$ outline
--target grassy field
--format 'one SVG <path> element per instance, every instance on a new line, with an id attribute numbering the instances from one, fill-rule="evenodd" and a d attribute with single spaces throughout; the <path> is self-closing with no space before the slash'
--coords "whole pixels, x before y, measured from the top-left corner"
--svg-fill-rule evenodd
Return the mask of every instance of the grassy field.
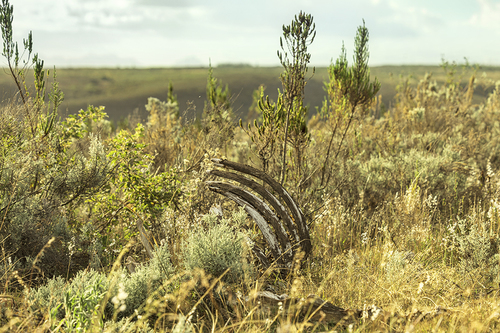
<path id="1" fill-rule="evenodd" d="M 439 67 L 390 66 L 371 69 L 380 80 L 388 112 L 378 118 L 371 116 L 380 105 L 367 103 L 364 116 L 355 116 L 349 129 L 344 105 L 330 95 L 330 116 L 324 119 L 312 118 L 306 123 L 307 131 L 290 131 L 286 168 L 281 157 L 285 127 L 242 130 L 227 115 L 224 103 L 209 106 L 199 123 L 183 122 L 177 115 L 187 109 L 186 101 L 194 101 L 198 113 L 204 106 L 207 69 L 60 69 L 60 86 L 67 95 L 64 107 L 70 114 L 90 104 L 106 106 L 112 120 L 118 120 L 139 107 L 145 119 L 147 97 L 154 96 L 166 101 L 168 83 L 172 81 L 180 103 L 150 104 L 149 121 L 120 131 L 109 126 L 101 109 L 92 109 L 75 117 L 63 118 L 50 126 L 45 114 L 34 107 L 20 103 L 3 106 L 0 115 L 0 181 L 0 332 L 404 332 L 499 332 L 500 292 L 500 86 L 490 80 L 500 79 L 500 69 L 488 68 L 477 70 L 478 83 L 473 97 L 467 83 L 472 72 L 450 76 Z M 252 218 L 213 189 L 224 165 L 210 158 L 224 158 L 263 170 L 275 181 L 285 169 L 284 186 L 301 209 L 309 229 L 311 246 L 307 260 L 300 260 L 300 242 L 294 243 L 295 261 L 285 268 L 278 263 L 265 237 Z M 272 91 L 279 86 L 280 68 L 216 68 L 213 73 L 237 95 L 232 106 L 242 114 L 248 109 L 251 92 L 262 82 Z M 326 79 L 325 68 L 317 70 L 306 91 L 306 102 L 317 106 L 323 98 L 322 81 Z M 274 264 L 264 263 L 249 247 L 259 246 Z M 400 98 L 392 99 L 398 86 L 407 77 L 410 89 L 402 89 Z M 6 96 L 14 90 L 4 74 L 1 82 Z M 304 305 L 310 300 L 321 304 L 313 314 Z M 438 85 L 429 80 L 420 81 L 432 71 Z M 224 220 L 208 212 L 223 210 Z"/>
<path id="2" fill-rule="evenodd" d="M 110 119 L 116 122 L 137 109 L 142 118 L 146 116 L 145 106 L 148 97 L 155 97 L 164 100 L 167 95 L 169 81 L 173 84 L 175 93 L 178 98 L 181 113 L 190 118 L 201 115 L 206 97 L 206 85 L 208 68 L 176 68 L 120 69 L 92 68 L 72 69 L 62 68 L 56 70 L 60 87 L 65 94 L 65 99 L 60 109 L 63 115 L 72 114 L 81 109 L 86 109 L 88 105 L 105 106 Z M 266 91 L 273 100 L 277 98 L 277 89 L 282 87 L 279 78 L 282 68 L 278 67 L 227 66 L 214 69 L 214 74 L 223 84 L 227 84 L 232 94 L 233 108 L 236 114 L 244 119 L 252 102 L 252 92 L 262 84 L 266 86 Z M 389 108 L 396 93 L 396 86 L 408 77 L 410 83 L 415 85 L 427 73 L 431 73 L 438 83 L 443 83 L 446 79 L 446 74 L 440 66 L 383 66 L 371 68 L 371 77 L 377 77 L 381 82 L 382 102 Z M 310 105 L 313 114 L 316 106 L 321 106 L 324 97 L 323 82 L 328 80 L 327 68 L 319 67 L 306 85 L 305 103 Z M 15 90 L 14 82 L 5 69 L 0 76 L 0 89 L 3 93 L 3 100 L 10 98 Z M 484 75 L 489 79 L 496 80 L 500 79 L 500 68 L 483 67 L 477 70 L 476 76 L 481 79 Z M 475 102 L 483 101 L 489 90 L 484 86 L 478 85 L 475 92 Z M 465 74 L 462 81 L 465 85 L 473 72 L 470 68 Z M 458 76 L 462 70 L 458 68 Z"/>
<path id="3" fill-rule="evenodd" d="M 349 99 L 360 91 L 352 87 L 340 97 L 339 80 L 330 86 L 328 117 L 297 118 L 285 135 L 285 106 L 268 105 L 258 128 L 246 126 L 253 91 L 264 83 L 271 98 L 276 100 L 282 69 L 223 65 L 212 74 L 233 93 L 229 107 L 221 93 L 206 103 L 207 68 L 97 69 L 59 69 L 57 79 L 65 95 L 60 118 L 53 123 L 43 104 L 8 103 L 16 91 L 9 74 L 0 75 L 4 104 L 0 113 L 0 309 L 0 332 L 401 332 L 485 332 L 499 331 L 500 305 L 500 83 L 500 69 L 427 66 L 387 66 L 371 68 L 371 77 L 381 80 L 378 102 L 368 100 L 360 106 Z M 318 68 L 305 88 L 305 103 L 314 111 L 326 97 L 323 87 L 328 78 L 327 68 Z M 105 117 L 116 123 L 136 110 L 143 120 L 112 127 Z M 270 188 L 280 203 L 266 210 L 259 198 L 273 205 Z M 172 82 L 178 103 L 168 97 L 168 85 Z M 280 194 L 279 178 L 293 201 Z M 105 110 L 96 107 L 70 117 L 88 105 L 105 106 Z M 258 194 L 254 199 L 236 184 Z M 149 96 L 161 99 L 147 105 Z M 235 124 L 242 117 L 244 129 Z M 240 181 L 250 173 L 256 178 Z M 197 116 L 200 122 L 185 122 Z M 231 118 L 230 106 L 237 115 Z M 224 219 L 213 212 L 223 212 Z"/>

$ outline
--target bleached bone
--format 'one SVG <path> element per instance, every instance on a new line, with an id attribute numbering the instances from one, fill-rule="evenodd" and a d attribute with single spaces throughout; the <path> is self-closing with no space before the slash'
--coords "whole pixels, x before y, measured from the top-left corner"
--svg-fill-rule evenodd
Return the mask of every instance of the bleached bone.
<path id="1" fill-rule="evenodd" d="M 302 212 L 288 192 L 276 181 L 264 172 L 250 166 L 222 159 L 215 158 L 211 160 L 216 166 L 229 169 L 249 175 L 261 180 L 266 184 L 279 196 L 280 200 L 272 193 L 262 185 L 237 173 L 219 170 L 211 170 L 207 172 L 212 175 L 235 181 L 259 194 L 263 200 L 250 192 L 232 184 L 215 181 L 206 181 L 209 189 L 219 193 L 234 201 L 245 209 L 257 224 L 270 248 L 272 255 L 276 261 L 290 268 L 294 255 L 294 246 L 300 246 L 306 257 L 311 253 L 312 247 L 309 235 L 309 231 Z M 272 211 L 269 205 L 277 212 Z"/>

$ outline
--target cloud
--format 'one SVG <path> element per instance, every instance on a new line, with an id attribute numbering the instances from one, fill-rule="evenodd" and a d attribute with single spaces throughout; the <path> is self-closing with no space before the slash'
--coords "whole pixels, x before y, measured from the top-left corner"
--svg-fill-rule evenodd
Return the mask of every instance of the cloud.
<path id="1" fill-rule="evenodd" d="M 311 7 L 311 14 L 313 14 L 317 26 L 318 36 L 325 35 L 332 39 L 337 39 L 349 41 L 353 39 L 356 33 L 357 27 L 361 25 L 364 19 L 372 37 L 375 38 L 413 38 L 425 32 L 424 26 L 433 26 L 434 28 L 442 24 L 439 17 L 433 13 L 422 10 L 411 3 L 399 5 L 399 2 L 394 2 L 386 0 L 355 0 L 351 1 L 328 1 L 320 5 L 315 2 Z"/>
<path id="2" fill-rule="evenodd" d="M 171 34 L 176 37 L 181 38 L 186 37 L 189 32 L 193 30 L 192 27 L 196 27 L 201 31 L 207 31 L 201 28 L 196 22 L 206 22 L 206 16 L 208 12 L 199 6 L 184 6 L 176 5 L 176 1 L 164 1 L 162 6 L 152 6 L 156 3 L 159 4 L 159 1 L 149 0 L 141 0 L 143 5 L 139 5 L 136 0 L 132 1 L 114 0 L 89 1 L 87 0 L 68 0 L 63 4 L 61 4 L 63 14 L 62 15 L 72 22 L 67 26 L 74 31 L 85 30 L 98 31 L 102 34 L 111 31 L 123 31 L 123 33 L 128 35 L 132 31 L 137 32 L 141 32 L 146 35 L 165 34 Z"/>
<path id="3" fill-rule="evenodd" d="M 125 26 L 131 24 L 140 22 L 144 20 L 144 13 L 140 11 L 134 10 L 133 6 L 128 1 L 115 1 L 111 0 L 101 1 L 89 1 L 73 0 L 67 2 L 65 6 L 66 11 L 69 17 L 73 18 L 78 25 L 82 27 L 92 28 L 93 27 L 102 27 Z"/>
<path id="4" fill-rule="evenodd" d="M 379 1 L 377 7 L 383 7 L 376 14 L 376 23 L 379 28 L 382 27 L 381 31 L 386 35 L 396 37 L 415 37 L 420 35 L 432 33 L 439 29 L 441 29 L 445 26 L 445 22 L 440 14 L 423 7 L 418 6 L 418 2 L 396 1 Z M 391 34 L 389 30 L 393 30 Z"/>
<path id="5" fill-rule="evenodd" d="M 479 13 L 476 13 L 471 16 L 468 23 L 472 26 L 490 29 L 493 31 L 497 31 L 497 33 L 500 33 L 500 2 L 494 3 L 493 1 L 485 0 L 477 0 L 480 7 Z"/>
<path id="6" fill-rule="evenodd" d="M 135 4 L 142 6 L 150 6 L 169 7 L 191 7 L 193 4 L 193 2 L 188 0 L 135 0 Z"/>
<path id="7" fill-rule="evenodd" d="M 442 54 L 460 59 L 465 55 L 473 61 L 481 61 L 498 53 L 498 45 L 490 42 L 497 39 L 500 31 L 500 6 L 497 0 L 477 0 L 450 7 L 449 2 L 442 0 L 316 0 L 255 0 L 251 1 L 217 0 L 14 0 L 14 38 L 20 42 L 32 29 L 36 50 L 44 59 L 64 57 L 64 63 L 79 62 L 94 56 L 107 64 L 113 61 L 112 54 L 116 54 L 120 59 L 114 59 L 120 63 L 136 63 L 140 66 L 166 66 L 178 64 L 207 64 L 210 57 L 213 63 L 241 62 L 264 65 L 280 65 L 276 55 L 283 24 L 289 24 L 300 10 L 313 15 L 318 36 L 310 48 L 312 62 L 317 65 L 325 65 L 338 56 L 343 40 L 349 56 L 352 52 L 357 27 L 365 20 L 370 33 L 370 63 L 438 63 Z"/>

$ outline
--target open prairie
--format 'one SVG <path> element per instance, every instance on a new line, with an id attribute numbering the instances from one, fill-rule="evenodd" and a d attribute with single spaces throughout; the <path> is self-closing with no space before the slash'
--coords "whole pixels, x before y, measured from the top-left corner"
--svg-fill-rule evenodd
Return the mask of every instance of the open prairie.
<path id="1" fill-rule="evenodd" d="M 119 68 L 59 68 L 57 72 L 57 79 L 65 97 L 60 109 L 62 115 L 73 114 L 89 105 L 104 106 L 109 118 L 115 122 L 137 110 L 143 119 L 147 114 L 144 107 L 149 96 L 165 100 L 167 96 L 168 86 L 171 81 L 178 99 L 181 115 L 190 118 L 201 115 L 205 103 L 208 68 Z M 235 65 L 214 68 L 214 75 L 223 85 L 227 84 L 232 95 L 232 105 L 236 115 L 245 119 L 252 102 L 252 92 L 262 84 L 266 86 L 266 93 L 273 99 L 277 99 L 277 90 L 282 88 L 279 76 L 283 67 L 256 67 Z M 446 81 L 446 73 L 441 66 L 410 66 L 383 66 L 371 68 L 371 78 L 377 77 L 381 83 L 380 95 L 384 104 L 389 107 L 396 93 L 396 86 L 406 79 L 415 86 L 428 72 L 440 84 Z M 311 107 L 310 116 L 315 113 L 315 107 L 321 106 L 326 95 L 323 87 L 328 78 L 327 67 L 317 67 L 313 76 L 312 68 L 309 72 L 309 79 L 305 91 L 305 103 Z M 0 76 L 0 87 L 3 99 L 10 98 L 15 90 L 15 84 L 5 69 Z M 492 67 L 478 67 L 475 74 L 479 79 L 485 77 L 495 81 L 500 79 L 500 68 Z M 474 102 L 483 101 L 493 86 L 486 87 L 481 84 L 475 88 Z M 470 76 L 475 72 L 472 68 L 464 72 L 462 83 L 467 84 Z M 458 67 L 457 75 L 462 74 L 462 68 Z"/>

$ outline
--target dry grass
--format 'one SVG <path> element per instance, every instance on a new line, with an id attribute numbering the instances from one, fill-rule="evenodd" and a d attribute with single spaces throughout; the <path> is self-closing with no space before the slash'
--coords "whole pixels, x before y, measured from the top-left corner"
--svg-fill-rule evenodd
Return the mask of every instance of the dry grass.
<path id="1" fill-rule="evenodd" d="M 174 273 L 165 277 L 160 288 L 148 291 L 148 300 L 138 307 L 138 312 L 118 323 L 120 299 L 110 286 L 97 307 L 86 312 L 90 319 L 89 332 L 147 332 L 147 327 L 155 332 L 322 332 L 326 331 L 367 332 L 481 332 L 498 331 L 500 312 L 499 290 L 500 188 L 500 153 L 497 141 L 499 116 L 498 91 L 492 92 L 487 102 L 475 103 L 466 87 L 435 84 L 427 76 L 418 85 L 402 89 L 389 112 L 377 119 L 372 117 L 381 105 L 375 103 L 364 119 L 360 117 L 343 145 L 339 159 L 332 164 L 330 182 L 319 188 L 318 172 L 328 136 L 328 126 L 318 117 L 310 122 L 311 141 L 307 151 L 305 171 L 310 177 L 307 188 L 286 184 L 292 194 L 299 199 L 310 224 L 313 252 L 307 260 L 296 264 L 286 277 L 256 266 L 255 275 L 231 284 L 221 283 L 221 277 L 210 277 L 199 271 L 186 271 L 182 256 L 182 245 L 194 228 L 206 227 L 201 216 L 214 204 L 220 203 L 227 217 L 236 207 L 205 188 L 206 170 L 212 168 L 210 158 L 224 153 L 232 160 L 258 165 L 251 143 L 243 131 L 235 127 L 233 141 L 224 140 L 228 124 L 216 128 L 206 124 L 189 123 L 181 129 L 178 118 L 162 117 L 146 126 L 144 135 L 139 141 L 147 146 L 141 156 L 148 155 L 155 167 L 142 171 L 150 180 L 163 171 L 175 170 L 181 196 L 176 206 L 162 206 L 162 215 L 155 215 L 146 209 L 131 207 L 125 189 L 119 189 L 119 183 L 111 184 L 95 199 L 73 206 L 74 211 L 61 210 L 60 214 L 72 218 L 70 227 L 78 234 L 87 229 L 95 239 L 110 242 L 102 246 L 101 271 L 112 284 L 119 286 L 122 259 L 129 255 L 146 265 L 149 261 L 138 240 L 134 219 L 139 215 L 145 218 L 151 244 L 167 244 Z M 47 309 L 31 307 L 29 295 L 37 289 L 28 283 L 23 272 L 37 270 L 37 262 L 47 247 L 31 263 L 2 248 L 0 259 L 0 332 L 54 332 L 71 331 L 70 319 L 78 322 L 80 308 L 65 304 L 66 314 L 60 319 Z M 339 323 L 309 321 L 296 310 L 258 304 L 258 299 L 244 298 L 265 290 L 299 299 L 313 294 L 335 305 L 352 311 L 365 310 L 373 305 L 382 310 L 375 316 L 354 320 L 352 316 Z M 256 242 L 262 242 L 259 232 L 248 218 L 242 229 Z M 81 304 L 93 304 L 82 289 Z M 116 296 L 114 309 L 106 306 Z M 75 241 L 76 251 L 85 243 Z M 63 282 L 64 289 L 72 284 L 70 280 Z M 214 148 L 215 136 L 219 147 Z"/>

